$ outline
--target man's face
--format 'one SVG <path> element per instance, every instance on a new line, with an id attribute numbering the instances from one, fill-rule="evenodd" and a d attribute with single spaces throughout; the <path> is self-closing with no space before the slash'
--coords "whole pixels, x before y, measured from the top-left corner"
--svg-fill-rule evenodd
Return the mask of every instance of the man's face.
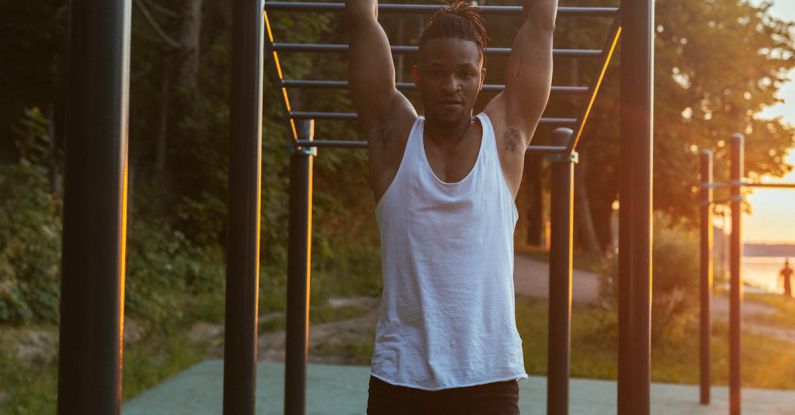
<path id="1" fill-rule="evenodd" d="M 475 42 L 457 38 L 435 38 L 427 41 L 412 72 L 413 79 L 420 92 L 425 110 L 426 117 L 443 124 L 452 125 L 471 118 L 474 104 L 485 78 L 486 71 L 483 65 L 483 57 L 480 49 Z"/>

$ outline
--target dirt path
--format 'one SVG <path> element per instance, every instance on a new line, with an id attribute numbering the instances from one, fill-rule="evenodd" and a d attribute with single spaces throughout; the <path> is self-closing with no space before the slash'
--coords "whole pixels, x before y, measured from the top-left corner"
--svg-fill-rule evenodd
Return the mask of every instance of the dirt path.
<path id="1" fill-rule="evenodd" d="M 370 353 L 361 353 L 360 348 L 369 348 L 373 341 L 376 323 L 378 319 L 380 302 L 378 298 L 366 297 L 353 297 L 351 298 L 330 299 L 330 303 L 337 306 L 354 305 L 367 310 L 365 314 L 359 317 L 331 323 L 310 325 L 309 340 L 309 361 L 315 363 L 338 364 L 367 364 L 363 357 Z M 285 361 L 286 335 L 284 330 L 265 333 L 259 337 L 258 357 L 262 360 L 277 361 Z"/>
<path id="2" fill-rule="evenodd" d="M 515 259 L 514 277 L 515 291 L 517 295 L 541 298 L 547 298 L 549 294 L 549 268 L 547 263 L 517 255 Z M 594 273 L 575 269 L 573 273 L 572 292 L 573 303 L 582 304 L 592 303 L 596 301 L 598 297 L 598 276 Z"/>

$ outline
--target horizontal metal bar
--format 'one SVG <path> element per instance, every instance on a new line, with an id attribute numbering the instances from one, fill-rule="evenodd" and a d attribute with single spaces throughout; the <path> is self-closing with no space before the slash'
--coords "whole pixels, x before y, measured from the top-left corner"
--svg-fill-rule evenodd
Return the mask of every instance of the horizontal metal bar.
<path id="1" fill-rule="evenodd" d="M 348 51 L 349 46 L 346 44 L 310 44 L 274 42 L 272 45 L 273 50 L 279 52 L 314 53 L 344 53 Z M 597 58 L 602 56 L 602 50 L 580 49 L 553 49 L 553 56 L 560 57 L 572 57 Z M 393 54 L 404 55 L 417 53 L 418 46 L 414 45 L 394 45 L 390 47 Z M 491 55 L 506 56 L 510 54 L 512 48 L 486 48 L 487 55 Z"/>
<path id="2" fill-rule="evenodd" d="M 312 147 L 323 148 L 368 148 L 368 141 L 335 140 L 296 140 L 295 145 L 299 147 L 306 147 L 310 148 Z"/>
<path id="3" fill-rule="evenodd" d="M 727 188 L 738 185 L 738 184 L 742 187 L 769 188 L 791 189 L 795 189 L 795 183 L 771 183 L 749 182 L 742 182 L 731 181 L 727 182 L 709 183 L 702 182 L 699 187 L 706 188 Z"/>
<path id="4" fill-rule="evenodd" d="M 345 3 L 307 2 L 264 2 L 264 9 L 268 11 L 301 11 L 324 12 L 342 12 L 345 8 Z M 558 16 L 583 17 L 612 17 L 618 14 L 619 9 L 614 7 L 558 7 Z M 412 5 L 408 4 L 378 4 L 379 12 L 390 13 L 419 14 L 429 14 L 441 7 L 439 5 L 429 4 Z M 522 6 L 478 6 L 481 15 L 521 15 Z"/>
<path id="5" fill-rule="evenodd" d="M 295 145 L 302 147 L 333 148 L 368 148 L 368 141 L 336 140 L 295 140 Z M 563 154 L 566 150 L 566 146 L 544 146 L 532 145 L 527 148 L 527 152 L 539 154 Z"/>
<path id="6" fill-rule="evenodd" d="M 795 183 L 770 183 L 748 182 L 742 182 L 741 185 L 743 187 L 769 188 L 793 189 L 795 189 Z"/>
<path id="7" fill-rule="evenodd" d="M 288 116 L 292 119 L 314 119 L 337 120 L 357 120 L 358 118 L 357 114 L 352 112 L 327 112 L 305 111 L 291 111 Z M 545 117 L 540 120 L 539 124 L 566 125 L 575 124 L 578 120 L 575 118 Z"/>
<path id="8" fill-rule="evenodd" d="M 711 183 L 701 182 L 700 185 L 701 188 L 712 189 L 716 189 L 729 187 L 730 185 L 726 183 Z"/>
<path id="9" fill-rule="evenodd" d="M 289 88 L 320 89 L 348 89 L 348 81 L 336 80 L 282 80 L 282 86 Z M 584 94 L 589 92 L 589 87 L 585 86 L 552 86 L 551 92 L 562 94 Z M 504 84 L 483 84 L 483 91 L 502 91 L 504 88 Z M 397 89 L 404 90 L 417 90 L 416 86 L 410 82 L 396 82 Z"/>

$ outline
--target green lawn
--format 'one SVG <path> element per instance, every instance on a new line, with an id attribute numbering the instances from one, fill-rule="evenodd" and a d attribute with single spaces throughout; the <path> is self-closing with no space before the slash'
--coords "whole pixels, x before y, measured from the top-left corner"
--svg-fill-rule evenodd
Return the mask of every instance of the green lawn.
<path id="1" fill-rule="evenodd" d="M 617 356 L 617 330 L 615 313 L 590 306 L 573 307 L 572 326 L 571 374 L 574 377 L 605 379 L 615 379 Z M 795 346 L 775 339 L 745 332 L 742 338 L 742 367 L 743 385 L 747 387 L 783 389 L 795 389 Z M 652 379 L 656 382 L 694 384 L 698 382 L 698 326 L 691 323 L 680 336 L 661 340 L 652 346 Z M 542 375 L 546 373 L 547 349 L 547 306 L 545 301 L 525 298 L 517 298 L 517 325 L 523 341 L 526 368 L 528 373 Z M 726 324 L 714 323 L 712 330 L 711 354 L 713 385 L 728 385 L 728 328 Z M 783 318 L 778 321 L 780 327 L 795 327 L 795 324 L 784 324 Z M 779 311 L 783 313 L 783 307 L 792 307 L 788 301 Z"/>

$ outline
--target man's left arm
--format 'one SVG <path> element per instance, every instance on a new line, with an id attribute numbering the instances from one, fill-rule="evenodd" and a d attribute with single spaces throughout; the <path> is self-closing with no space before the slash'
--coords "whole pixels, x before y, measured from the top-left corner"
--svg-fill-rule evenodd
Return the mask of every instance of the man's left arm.
<path id="1" fill-rule="evenodd" d="M 513 126 L 520 128 L 524 134 L 524 145 L 528 144 L 548 102 L 552 79 L 553 57 L 553 38 L 558 4 L 558 0 L 524 0 L 523 11 L 524 22 L 513 43 L 512 50 L 507 63 L 504 96 L 506 113 L 508 124 L 517 124 Z"/>
<path id="2" fill-rule="evenodd" d="M 493 121 L 498 144 L 503 171 L 514 195 L 517 193 L 521 178 L 525 151 L 530 142 L 549 99 L 552 78 L 553 56 L 553 36 L 559 0 L 524 0 L 523 9 L 523 23 L 515 38 L 506 68 L 505 89 L 490 102 L 484 110 Z"/>

